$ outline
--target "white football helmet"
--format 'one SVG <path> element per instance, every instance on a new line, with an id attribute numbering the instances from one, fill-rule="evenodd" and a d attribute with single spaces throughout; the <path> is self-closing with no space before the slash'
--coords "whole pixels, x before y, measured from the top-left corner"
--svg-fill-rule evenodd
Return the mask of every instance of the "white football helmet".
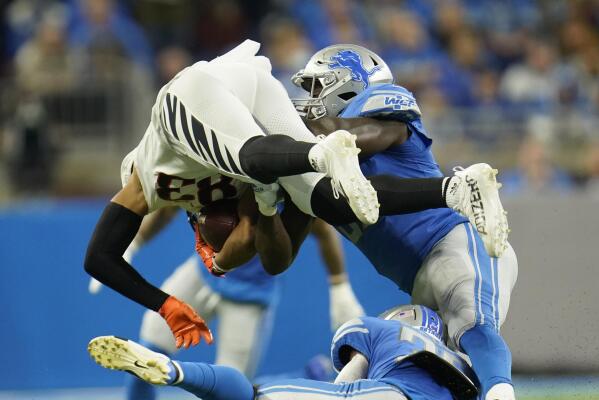
<path id="1" fill-rule="evenodd" d="M 361 46 L 349 44 L 339 44 L 327 47 L 316 52 L 310 59 L 305 68 L 296 73 L 292 78 L 293 83 L 307 91 L 310 95 L 310 99 L 296 99 L 292 100 L 299 113 L 309 119 L 316 119 L 326 116 L 336 116 L 361 92 L 373 84 L 393 83 L 393 75 L 386 63 L 375 53 Z"/>

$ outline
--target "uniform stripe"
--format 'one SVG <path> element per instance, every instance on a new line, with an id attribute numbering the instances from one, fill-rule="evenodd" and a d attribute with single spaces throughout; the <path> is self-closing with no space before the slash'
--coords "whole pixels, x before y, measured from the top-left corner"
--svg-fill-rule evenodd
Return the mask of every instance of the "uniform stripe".
<path id="1" fill-rule="evenodd" d="M 176 124 L 176 110 L 178 99 L 174 96 L 167 94 L 166 99 L 166 103 L 168 114 L 168 118 L 170 129 L 171 134 L 178 140 L 180 140 L 177 133 Z"/>
<path id="2" fill-rule="evenodd" d="M 347 392 L 348 391 L 335 391 L 322 389 L 315 387 L 310 387 L 294 385 L 281 385 L 266 387 L 262 386 L 259 390 L 258 395 L 270 394 L 279 392 L 290 393 L 307 393 L 316 395 L 321 394 L 329 396 L 348 398 L 375 393 L 388 392 L 403 394 L 399 389 L 387 384 L 381 383 L 381 387 L 375 387 Z M 341 389 L 347 385 L 336 385 Z M 328 384 L 327 386 L 335 385 L 333 384 Z M 321 384 L 323 382 L 317 382 Z"/>
<path id="3" fill-rule="evenodd" d="M 332 341 L 335 342 L 342 336 L 350 330 L 354 331 L 355 328 L 359 328 L 364 329 L 367 334 L 369 332 L 367 328 L 365 328 L 363 323 L 359 320 L 358 319 L 354 319 L 347 322 L 338 329 Z M 361 322 L 356 322 L 359 321 Z"/>
<path id="4" fill-rule="evenodd" d="M 179 105 L 180 117 L 181 124 L 183 128 L 183 131 L 184 135 L 189 147 L 198 155 L 200 155 L 200 154 L 192 138 L 191 137 L 187 124 L 187 117 L 186 110 L 183 104 L 180 101 Z"/>
<path id="5" fill-rule="evenodd" d="M 493 264 L 492 260 L 487 253 L 481 238 L 471 225 L 469 225 L 469 233 L 472 243 L 473 256 L 478 275 L 478 284 L 475 289 L 478 303 L 478 310 L 480 313 L 480 324 L 485 324 L 495 327 L 496 321 L 496 310 L 495 300 L 498 290 L 496 283 L 496 274 L 493 268 Z"/>
<path id="6" fill-rule="evenodd" d="M 244 175 L 239 167 L 238 167 L 228 149 L 225 147 L 226 154 L 230 165 L 234 173 L 241 175 Z"/>
<path id="7" fill-rule="evenodd" d="M 350 333 L 354 333 L 355 332 L 367 334 L 369 333 L 369 330 L 366 328 L 361 328 L 355 327 L 346 330 L 340 334 L 339 334 L 334 338 L 333 342 L 336 342 L 344 336 Z"/>
<path id="8" fill-rule="evenodd" d="M 191 130 L 190 131 L 190 126 L 186 118 L 182 121 L 182 125 L 186 139 L 188 136 L 190 139 L 194 144 L 194 148 L 197 148 L 202 158 L 206 161 L 208 161 L 208 159 L 205 154 L 204 150 L 203 150 L 201 145 L 198 141 L 195 135 L 193 128 L 193 115 L 191 116 L 192 122 Z"/>
<path id="9" fill-rule="evenodd" d="M 231 172 L 231 170 L 227 165 L 227 164 L 224 159 L 220 150 L 220 145 L 217 139 L 216 133 L 212 130 L 211 129 L 212 138 L 212 142 L 213 148 L 219 167 L 223 169 L 228 172 Z"/>
<path id="10" fill-rule="evenodd" d="M 500 294 L 499 285 L 499 258 L 492 258 L 492 269 L 494 266 L 494 280 L 495 286 L 497 290 L 496 294 L 494 294 L 494 305 L 496 324 L 496 329 L 498 333 L 500 329 L 500 322 L 499 299 Z"/>
<path id="11" fill-rule="evenodd" d="M 496 295 L 495 274 L 493 270 L 492 260 L 489 256 L 480 237 L 474 228 L 473 229 L 472 233 L 476 240 L 476 253 L 478 257 L 478 262 L 481 273 L 480 298 L 482 310 L 484 318 L 481 323 L 486 323 L 495 326 L 495 314 L 494 299 Z"/>
<path id="12" fill-rule="evenodd" d="M 496 327 L 497 327 L 496 315 L 496 305 L 495 300 L 497 296 L 496 277 L 494 258 L 493 258 L 489 261 L 491 261 L 490 265 L 491 273 L 492 295 L 491 301 L 492 303 L 492 308 L 493 322 Z"/>
<path id="13" fill-rule="evenodd" d="M 184 108 L 183 103 L 179 102 L 179 108 L 181 115 L 181 126 L 183 129 L 183 134 L 192 151 L 198 155 L 200 155 L 200 151 L 199 151 L 197 146 L 189 131 L 189 127 L 187 124 L 187 111 L 185 111 L 185 106 Z"/>
<path id="14" fill-rule="evenodd" d="M 191 126 L 194 137 L 196 141 L 204 150 L 208 155 L 213 164 L 216 165 L 215 159 L 211 152 L 206 135 L 206 131 L 204 125 L 200 122 L 193 116 L 191 118 Z"/>
<path id="15" fill-rule="evenodd" d="M 478 257 L 476 245 L 476 241 L 470 224 L 465 224 L 468 238 L 468 244 L 471 261 L 473 265 L 475 274 L 474 295 L 475 317 L 475 321 L 478 322 L 480 318 L 480 323 L 483 324 L 484 322 L 484 315 L 482 310 L 481 297 L 481 285 L 482 287 L 480 266 L 478 262 Z"/>

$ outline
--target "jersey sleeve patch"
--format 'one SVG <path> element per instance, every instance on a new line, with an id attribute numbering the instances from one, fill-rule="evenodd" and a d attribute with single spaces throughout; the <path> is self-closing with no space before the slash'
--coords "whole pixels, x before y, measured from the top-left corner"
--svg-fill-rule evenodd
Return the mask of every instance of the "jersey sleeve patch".
<path id="1" fill-rule="evenodd" d="M 347 322 L 338 329 L 333 339 L 331 347 L 331 358 L 335 368 L 338 372 L 346 365 L 341 355 L 341 351 L 344 346 L 348 346 L 363 354 L 368 359 L 370 359 L 370 331 L 364 322 L 360 318 L 356 318 Z"/>

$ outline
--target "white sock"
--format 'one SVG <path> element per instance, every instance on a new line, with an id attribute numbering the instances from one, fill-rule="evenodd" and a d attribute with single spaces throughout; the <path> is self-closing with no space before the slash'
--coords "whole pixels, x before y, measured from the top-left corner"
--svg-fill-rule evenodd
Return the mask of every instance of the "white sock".
<path id="1" fill-rule="evenodd" d="M 175 361 L 171 360 L 171 362 L 176 370 L 177 372 L 175 380 L 171 383 L 169 384 L 172 385 L 176 385 L 182 382 L 184 378 L 184 374 L 182 369 L 180 365 Z"/>
<path id="2" fill-rule="evenodd" d="M 501 383 L 493 386 L 487 393 L 484 400 L 515 400 L 515 393 L 512 385 L 507 383 Z"/>
<path id="3" fill-rule="evenodd" d="M 462 192 L 458 190 L 461 183 L 461 178 L 456 176 L 450 177 L 445 177 L 442 182 L 442 195 L 445 199 L 446 203 L 448 207 L 454 209 L 460 204 Z"/>
<path id="4" fill-rule="evenodd" d="M 326 173 L 325 154 L 323 148 L 317 142 L 310 150 L 308 156 L 310 162 L 313 169 L 317 172 Z"/>

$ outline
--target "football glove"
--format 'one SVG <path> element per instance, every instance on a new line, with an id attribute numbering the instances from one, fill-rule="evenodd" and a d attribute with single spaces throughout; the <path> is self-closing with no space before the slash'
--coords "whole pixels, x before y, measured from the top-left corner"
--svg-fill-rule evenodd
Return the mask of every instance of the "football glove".
<path id="1" fill-rule="evenodd" d="M 159 314 L 165 319 L 175 338 L 175 342 L 177 349 L 182 346 L 186 348 L 197 345 L 202 337 L 210 345 L 213 341 L 213 335 L 203 319 L 187 304 L 173 296 L 169 296 L 159 310 Z"/>
<path id="2" fill-rule="evenodd" d="M 190 221 L 194 230 L 195 238 L 195 249 L 198 254 L 201 258 L 205 266 L 212 275 L 219 277 L 224 277 L 226 271 L 222 269 L 216 264 L 215 259 L 217 253 L 214 250 L 208 243 L 206 243 L 201 234 L 197 222 Z"/>
<path id="3" fill-rule="evenodd" d="M 344 281 L 340 283 L 330 285 L 330 311 L 331 327 L 333 332 L 337 330 L 341 325 L 351 319 L 364 316 L 364 311 L 354 294 L 349 281 Z"/>
<path id="4" fill-rule="evenodd" d="M 274 183 L 269 185 L 252 185 L 253 190 L 255 199 L 259 210 L 261 214 L 271 217 L 277 213 L 277 204 L 283 200 L 281 193 L 279 183 Z"/>

